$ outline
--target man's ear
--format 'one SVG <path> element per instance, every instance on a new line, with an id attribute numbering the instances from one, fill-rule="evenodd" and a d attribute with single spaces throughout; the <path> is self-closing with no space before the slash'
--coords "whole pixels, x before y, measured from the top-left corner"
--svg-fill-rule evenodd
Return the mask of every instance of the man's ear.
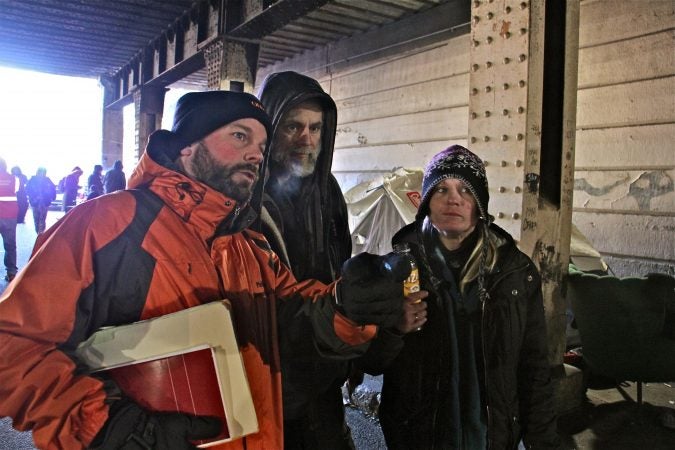
<path id="1" fill-rule="evenodd" d="M 183 156 L 189 156 L 191 155 L 193 151 L 193 147 L 191 146 L 187 146 L 180 150 L 179 154 L 179 158 Z"/>

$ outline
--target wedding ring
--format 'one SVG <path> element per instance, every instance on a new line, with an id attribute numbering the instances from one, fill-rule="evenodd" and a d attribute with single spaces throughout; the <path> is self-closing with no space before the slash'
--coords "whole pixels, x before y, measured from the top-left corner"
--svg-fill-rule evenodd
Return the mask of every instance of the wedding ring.
<path id="1" fill-rule="evenodd" d="M 422 329 L 421 325 L 420 327 L 418 327 L 417 326 L 416 331 L 421 331 Z"/>

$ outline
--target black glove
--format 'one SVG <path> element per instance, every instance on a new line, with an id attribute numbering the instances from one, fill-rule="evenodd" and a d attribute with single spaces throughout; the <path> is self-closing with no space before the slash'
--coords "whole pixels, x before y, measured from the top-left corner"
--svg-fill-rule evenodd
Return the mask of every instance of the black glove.
<path id="1" fill-rule="evenodd" d="M 338 308 L 350 319 L 361 325 L 374 324 L 386 327 L 394 326 L 398 321 L 402 313 L 403 295 L 402 281 L 410 275 L 410 265 L 402 256 L 392 253 L 384 256 L 380 256 L 367 253 L 362 253 L 351 258 L 344 263 L 342 269 L 342 278 L 336 285 L 336 300 Z"/>
<path id="2" fill-rule="evenodd" d="M 197 449 L 188 441 L 211 438 L 220 434 L 223 425 L 220 419 L 213 417 L 195 416 L 179 413 L 151 413 L 128 399 L 123 399 L 115 402 L 111 405 L 109 418 L 92 443 L 91 450 L 180 450 Z"/>

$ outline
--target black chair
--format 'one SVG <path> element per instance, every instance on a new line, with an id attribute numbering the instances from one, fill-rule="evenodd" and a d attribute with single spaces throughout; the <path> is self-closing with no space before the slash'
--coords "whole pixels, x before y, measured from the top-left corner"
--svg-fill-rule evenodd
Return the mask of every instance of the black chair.
<path id="1" fill-rule="evenodd" d="M 612 378 L 618 382 L 632 381 L 637 383 L 637 398 L 638 410 L 642 403 L 642 382 L 675 382 L 675 278 L 662 274 L 651 274 L 643 278 L 619 278 L 607 275 L 600 276 L 577 271 L 571 267 L 568 280 L 568 293 L 580 335 L 584 360 L 592 373 Z"/>

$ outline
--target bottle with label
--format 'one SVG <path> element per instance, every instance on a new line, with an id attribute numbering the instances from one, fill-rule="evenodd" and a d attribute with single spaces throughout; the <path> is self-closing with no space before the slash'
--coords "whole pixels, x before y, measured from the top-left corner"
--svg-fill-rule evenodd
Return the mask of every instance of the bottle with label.
<path id="1" fill-rule="evenodd" d="M 420 290 L 419 273 L 416 262 L 407 243 L 400 243 L 395 245 L 394 246 L 394 252 L 405 257 L 409 260 L 411 268 L 411 272 L 408 278 L 404 282 L 404 296 L 407 296 L 411 293 L 417 292 Z"/>

